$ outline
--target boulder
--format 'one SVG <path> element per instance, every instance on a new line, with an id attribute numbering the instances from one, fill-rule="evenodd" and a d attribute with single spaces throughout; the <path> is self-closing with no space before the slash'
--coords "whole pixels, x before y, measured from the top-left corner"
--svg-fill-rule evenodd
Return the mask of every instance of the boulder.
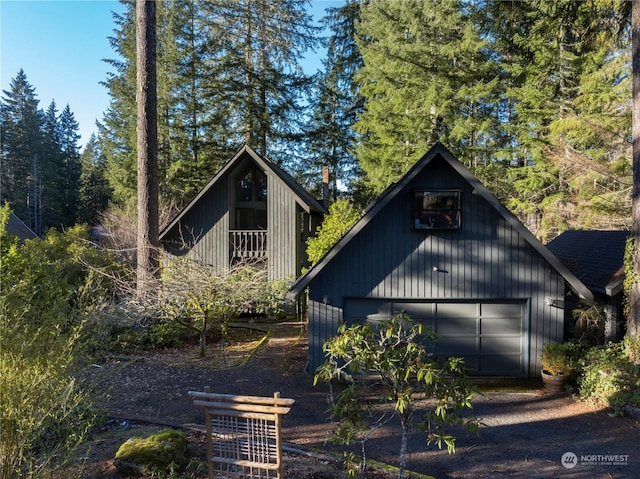
<path id="1" fill-rule="evenodd" d="M 143 437 L 137 437 L 131 438 L 121 445 L 116 454 L 113 462 L 116 468 L 122 473 L 128 475 L 135 475 L 148 474 L 155 470 L 167 470 L 170 464 L 174 463 L 178 468 L 182 468 L 186 463 L 187 437 L 183 432 L 169 429 Z"/>

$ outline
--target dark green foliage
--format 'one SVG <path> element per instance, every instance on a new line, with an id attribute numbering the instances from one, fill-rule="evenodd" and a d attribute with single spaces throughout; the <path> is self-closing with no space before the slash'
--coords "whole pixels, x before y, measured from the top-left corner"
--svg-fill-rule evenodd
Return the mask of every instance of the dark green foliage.
<path id="1" fill-rule="evenodd" d="M 315 30 L 301 0 L 272 1 L 250 1 L 198 0 L 192 1 L 160 2 L 157 6 L 158 102 L 159 173 L 162 199 L 182 204 L 193 196 L 243 142 L 281 164 L 289 162 L 301 142 L 304 94 L 309 82 L 298 66 L 298 59 L 317 42 Z M 102 122 L 103 152 L 107 158 L 110 183 L 114 191 L 114 201 L 125 206 L 135 194 L 135 91 L 135 57 L 132 2 L 126 0 L 127 10 L 117 18 L 112 44 L 121 61 L 110 61 L 118 70 L 106 83 L 112 98 L 110 106 Z"/>
<path id="2" fill-rule="evenodd" d="M 106 159 L 102 153 L 96 136 L 93 134 L 85 146 L 80 159 L 82 166 L 82 171 L 79 179 L 80 185 L 79 191 L 78 216 L 79 222 L 91 225 L 99 225 L 101 213 L 105 212 L 108 206 L 112 193 L 106 177 Z"/>
<path id="3" fill-rule="evenodd" d="M 68 104 L 59 115 L 54 100 L 44 112 L 39 109 L 34 87 L 28 83 L 25 73 L 21 69 L 11 83 L 11 90 L 4 92 L 0 127 L 2 131 L 1 172 L 0 184 L 2 184 L 0 203 L 9 202 L 16 213 L 38 236 L 51 227 L 61 228 L 75 224 L 78 219 L 78 199 L 81 169 L 78 142 L 78 126 Z"/>
<path id="4" fill-rule="evenodd" d="M 363 108 L 363 101 L 353 77 L 362 68 L 362 59 L 355 41 L 355 24 L 359 21 L 360 1 L 348 0 L 342 7 L 327 9 L 327 16 L 322 19 L 322 25 L 331 31 L 331 35 L 327 40 L 327 54 L 323 62 L 324 71 L 317 72 L 311 103 L 312 116 L 307 131 L 308 148 L 300 166 L 303 183 L 319 198 L 323 196 L 318 179 L 323 165 L 329 168 L 329 196 L 334 202 L 339 196 L 339 186 L 353 190 L 360 173 L 357 161 L 353 153 L 357 140 L 356 133 L 352 128 Z"/>
<path id="5" fill-rule="evenodd" d="M 368 182 L 377 193 L 399 178 L 439 139 L 463 159 L 476 163 L 486 161 L 496 139 L 496 120 L 493 102 L 499 96 L 498 67 L 475 23 L 475 13 L 472 7 L 456 0 L 430 1 L 416 2 L 369 2 L 361 5 L 361 20 L 358 24 L 358 46 L 365 64 L 356 77 L 366 105 L 354 129 L 363 137 L 357 148 L 357 155 Z"/>

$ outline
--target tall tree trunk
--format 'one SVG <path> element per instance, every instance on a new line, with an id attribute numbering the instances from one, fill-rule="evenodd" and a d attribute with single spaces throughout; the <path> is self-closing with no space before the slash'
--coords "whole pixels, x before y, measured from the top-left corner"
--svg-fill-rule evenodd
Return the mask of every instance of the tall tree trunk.
<path id="1" fill-rule="evenodd" d="M 159 272 L 159 227 L 158 204 L 157 123 L 156 38 L 156 5 L 154 0 L 136 0 L 136 31 L 137 71 L 136 80 L 137 124 L 137 192 L 138 220 L 137 243 L 137 294 L 139 298 L 145 298 L 155 290 L 154 284 Z"/>
<path id="2" fill-rule="evenodd" d="M 632 98 L 633 104 L 632 127 L 633 151 L 633 182 L 632 205 L 632 233 L 634 241 L 633 266 L 634 279 L 631 284 L 631 288 L 629 292 L 630 308 L 627 324 L 627 334 L 637 336 L 640 332 L 640 210 L 640 0 L 633 0 L 632 5 Z"/>

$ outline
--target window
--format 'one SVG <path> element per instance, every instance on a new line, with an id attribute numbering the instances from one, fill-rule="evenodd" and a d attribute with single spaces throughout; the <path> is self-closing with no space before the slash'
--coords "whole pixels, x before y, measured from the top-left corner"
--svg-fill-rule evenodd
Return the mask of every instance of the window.
<path id="1" fill-rule="evenodd" d="M 235 182 L 235 229 L 250 230 L 263 230 L 267 228 L 267 175 L 253 164 L 239 176 Z"/>
<path id="2" fill-rule="evenodd" d="M 460 191 L 452 190 L 417 190 L 412 192 L 413 206 L 412 218 L 414 230 L 451 229 L 460 229 Z"/>

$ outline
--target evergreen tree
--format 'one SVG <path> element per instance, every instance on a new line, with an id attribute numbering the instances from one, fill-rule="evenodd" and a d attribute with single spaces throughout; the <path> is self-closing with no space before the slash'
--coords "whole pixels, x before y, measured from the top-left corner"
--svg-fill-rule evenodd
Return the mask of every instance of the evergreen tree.
<path id="1" fill-rule="evenodd" d="M 61 132 L 57 107 L 53 100 L 45 112 L 43 119 L 43 149 L 38 161 L 37 169 L 41 187 L 42 206 L 41 211 L 41 224 L 44 229 L 51 227 L 61 228 L 66 225 L 66 174 L 61 142 Z"/>
<path id="2" fill-rule="evenodd" d="M 136 273 L 136 291 L 138 299 L 146 299 L 155 295 L 157 285 L 156 281 L 159 277 L 159 258 L 158 163 L 157 111 L 156 28 L 156 0 L 136 0 L 136 59 L 137 149 L 137 226 Z"/>
<path id="3" fill-rule="evenodd" d="M 325 164 L 329 169 L 330 183 L 329 196 L 335 201 L 339 195 L 339 184 L 353 191 L 359 176 L 359 169 L 353 153 L 357 139 L 355 132 L 352 128 L 363 108 L 363 102 L 353 77 L 362 67 L 362 59 L 355 41 L 355 26 L 359 18 L 360 0 L 350 0 L 340 7 L 327 9 L 327 14 L 321 22 L 323 28 L 329 29 L 331 33 L 327 41 L 327 56 L 322 62 L 324 70 L 316 74 L 315 93 L 311 101 L 312 116 L 307 135 L 308 143 L 307 155 L 300 165 L 303 181 L 309 191 L 314 191 L 317 197 L 321 197 L 319 173 Z"/>
<path id="4" fill-rule="evenodd" d="M 110 73 L 104 84 L 110 94 L 110 103 L 98 127 L 102 150 L 108 162 L 107 175 L 113 191 L 113 200 L 119 205 L 130 206 L 136 194 L 137 183 L 136 174 L 136 159 L 135 146 L 136 142 L 135 63 L 135 3 L 131 0 L 120 0 L 126 10 L 121 14 L 113 14 L 115 27 L 113 36 L 109 38 L 111 47 L 121 60 L 104 60 L 115 69 L 115 73 Z"/>
<path id="5" fill-rule="evenodd" d="M 516 188 L 508 204 L 542 239 L 548 239 L 564 229 L 580 227 L 620 228 L 628 224 L 627 214 L 622 212 L 630 206 L 626 191 L 630 185 L 628 161 L 624 159 L 629 153 L 627 139 L 630 126 L 628 102 L 629 80 L 629 64 L 628 9 L 618 2 L 609 1 L 593 2 L 554 2 L 534 1 L 517 3 L 495 2 L 487 5 L 495 51 L 500 55 L 504 76 L 509 79 L 504 94 L 504 104 L 509 105 L 504 128 L 511 137 L 508 147 L 497 154 L 519 167 L 506 172 Z M 610 221 L 600 222 L 603 210 L 607 210 Z"/>
<path id="6" fill-rule="evenodd" d="M 78 220 L 78 214 L 81 168 L 80 153 L 78 143 L 80 137 L 79 132 L 79 126 L 70 108 L 68 103 L 61 113 L 58 120 L 60 136 L 60 145 L 62 158 L 64 177 L 65 180 L 63 185 L 64 199 L 63 207 L 64 219 L 64 225 L 69 226 L 76 224 Z"/>
<path id="7" fill-rule="evenodd" d="M 163 194 L 182 203 L 189 200 L 210 179 L 237 147 L 232 132 L 230 105 L 220 98 L 226 88 L 222 81 L 220 53 L 225 51 L 226 36 L 211 34 L 208 17 L 215 14 L 215 7 L 207 0 L 180 0 L 175 2 L 169 12 L 171 19 L 167 28 L 175 40 L 171 42 L 160 41 L 164 62 L 172 66 L 175 70 L 164 90 L 160 77 L 159 97 L 162 104 L 167 103 L 166 124 L 170 133 L 170 156 L 161 168 L 168 171 L 166 184 Z M 159 109 L 160 132 L 164 129 L 163 107 Z M 161 159 L 166 150 L 161 137 L 160 151 Z"/>
<path id="8" fill-rule="evenodd" d="M 95 134 L 92 134 L 84 148 L 81 157 L 81 171 L 78 210 L 78 222 L 85 223 L 91 226 L 97 225 L 99 222 L 100 214 L 106 210 L 111 196 L 111 190 L 106 175 L 106 160 L 101 151 L 99 143 Z"/>
<path id="9" fill-rule="evenodd" d="M 496 67 L 476 24 L 473 9 L 457 0 L 434 1 L 430 0 L 405 2 L 392 0 L 370 2 L 362 6 L 361 21 L 358 27 L 358 43 L 365 65 L 357 76 L 365 102 L 365 109 L 355 127 L 362 138 L 357 150 L 359 161 L 373 190 L 379 192 L 403 175 L 436 140 L 442 141 L 463 159 L 479 162 L 488 160 L 494 136 L 495 120 L 491 107 L 498 83 L 495 78 Z"/>
<path id="10" fill-rule="evenodd" d="M 35 88 L 28 82 L 25 72 L 21 69 L 11 82 L 9 91 L 3 91 L 2 108 L 2 152 L 0 174 L 1 186 L 0 191 L 2 203 L 9 202 L 15 214 L 38 234 L 42 234 L 41 221 L 41 206 L 42 178 L 38 176 L 38 163 L 42 154 L 42 136 L 43 114 L 39 108 Z"/>
<path id="11" fill-rule="evenodd" d="M 300 141 L 303 110 L 301 102 L 307 81 L 296 61 L 315 42 L 315 31 L 304 9 L 305 0 L 269 1 L 194 1 L 158 2 L 158 31 L 162 33 L 158 40 L 159 172 L 164 199 L 185 201 L 207 181 L 243 140 L 281 163 L 295 154 L 295 144 Z M 111 95 L 111 103 L 101 125 L 100 134 L 105 137 L 105 148 L 115 201 L 123 205 L 135 193 L 135 102 L 131 92 L 135 90 L 134 68 L 135 60 L 132 4 L 130 0 L 122 0 L 127 7 L 125 14 L 115 17 L 116 31 L 110 42 L 123 61 L 111 61 L 117 72 L 105 82 Z"/>

